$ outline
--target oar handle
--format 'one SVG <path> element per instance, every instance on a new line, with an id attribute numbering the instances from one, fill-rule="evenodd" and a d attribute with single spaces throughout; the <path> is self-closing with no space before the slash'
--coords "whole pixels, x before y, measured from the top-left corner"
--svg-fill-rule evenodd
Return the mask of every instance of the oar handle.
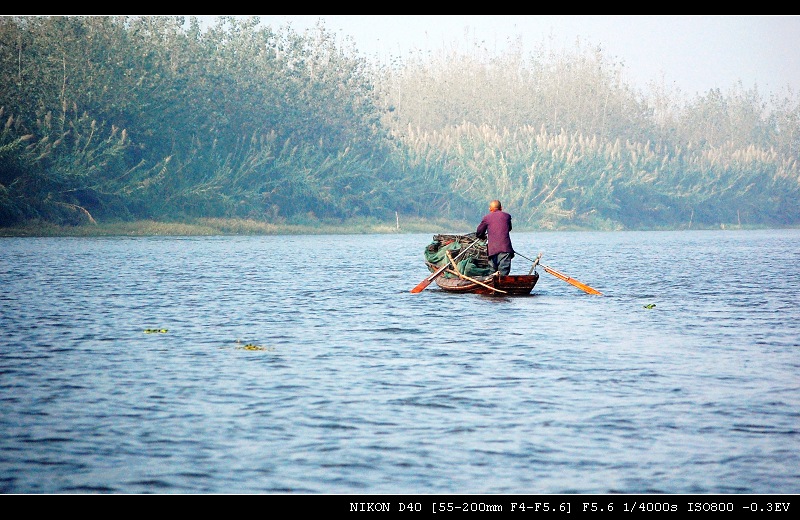
<path id="1" fill-rule="evenodd" d="M 540 260 L 542 256 L 542 252 L 537 257 L 533 262 L 533 264 L 529 271 L 528 275 L 531 275 L 539 263 Z"/>

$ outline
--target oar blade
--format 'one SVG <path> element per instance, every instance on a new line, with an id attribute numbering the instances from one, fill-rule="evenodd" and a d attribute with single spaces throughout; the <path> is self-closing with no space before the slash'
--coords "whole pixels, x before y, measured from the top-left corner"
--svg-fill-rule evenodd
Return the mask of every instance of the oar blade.
<path id="1" fill-rule="evenodd" d="M 601 292 L 581 282 L 570 277 L 551 268 L 551 267 L 542 265 L 546 272 L 580 289 L 589 294 L 602 295 Z"/>
<path id="2" fill-rule="evenodd" d="M 567 282 L 589 294 L 602 295 L 601 292 L 585 284 L 573 279 L 572 279 Z"/>
<path id="3" fill-rule="evenodd" d="M 432 279 L 425 279 L 416 286 L 409 292 L 414 293 L 418 293 L 423 291 L 432 281 Z"/>

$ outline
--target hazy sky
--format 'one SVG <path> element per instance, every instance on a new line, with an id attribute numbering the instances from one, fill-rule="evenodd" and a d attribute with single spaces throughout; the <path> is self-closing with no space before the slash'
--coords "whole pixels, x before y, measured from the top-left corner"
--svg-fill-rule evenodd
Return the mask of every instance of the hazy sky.
<path id="1" fill-rule="evenodd" d="M 800 15 L 433 15 L 258 15 L 264 24 L 279 26 L 290 24 L 300 33 L 322 19 L 327 30 L 353 39 L 360 53 L 380 58 L 416 50 L 437 50 L 453 44 L 465 45 L 465 35 L 485 42 L 489 49 L 503 50 L 509 40 L 521 35 L 527 53 L 544 44 L 545 48 L 574 50 L 578 38 L 584 44 L 599 45 L 609 60 L 623 63 L 627 81 L 637 87 L 646 88 L 649 81 L 660 81 L 689 95 L 706 92 L 712 88 L 727 89 L 740 80 L 746 89 L 757 85 L 762 94 L 791 85 L 795 92 L 800 92 Z"/>

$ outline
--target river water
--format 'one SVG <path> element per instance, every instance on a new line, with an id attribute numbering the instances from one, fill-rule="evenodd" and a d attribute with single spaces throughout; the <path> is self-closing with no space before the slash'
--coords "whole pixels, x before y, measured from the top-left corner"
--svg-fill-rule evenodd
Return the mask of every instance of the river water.
<path id="1" fill-rule="evenodd" d="M 444 293 L 434 283 L 417 295 L 409 291 L 428 276 L 422 254 L 431 234 L 211 237 L 0 238 L 0 492 L 13 494 L 140 493 L 374 494 L 799 493 L 800 482 L 800 230 L 722 231 L 512 233 L 516 250 L 532 259 L 541 251 L 543 263 L 603 292 L 592 296 L 544 272 L 530 297 L 498 297 Z M 531 262 L 517 255 L 511 273 L 527 273 Z"/>

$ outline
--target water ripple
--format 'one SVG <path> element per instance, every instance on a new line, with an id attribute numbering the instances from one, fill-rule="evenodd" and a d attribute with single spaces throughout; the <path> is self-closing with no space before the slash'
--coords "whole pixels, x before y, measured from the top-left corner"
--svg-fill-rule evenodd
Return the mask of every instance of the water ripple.
<path id="1" fill-rule="evenodd" d="M 408 292 L 426 276 L 421 252 L 430 235 L 242 237 L 52 238 L 0 239 L 0 324 L 4 332 L 0 346 L 0 492 L 10 493 L 796 493 L 800 487 L 799 432 L 800 305 L 792 288 L 800 286 L 800 231 L 581 233 L 518 233 L 514 242 L 519 251 L 544 251 L 547 263 L 605 292 L 597 299 L 545 273 L 530 298 L 503 298 L 447 294 L 433 284 L 419 295 Z M 516 259 L 515 270 L 527 272 L 528 265 Z"/>

